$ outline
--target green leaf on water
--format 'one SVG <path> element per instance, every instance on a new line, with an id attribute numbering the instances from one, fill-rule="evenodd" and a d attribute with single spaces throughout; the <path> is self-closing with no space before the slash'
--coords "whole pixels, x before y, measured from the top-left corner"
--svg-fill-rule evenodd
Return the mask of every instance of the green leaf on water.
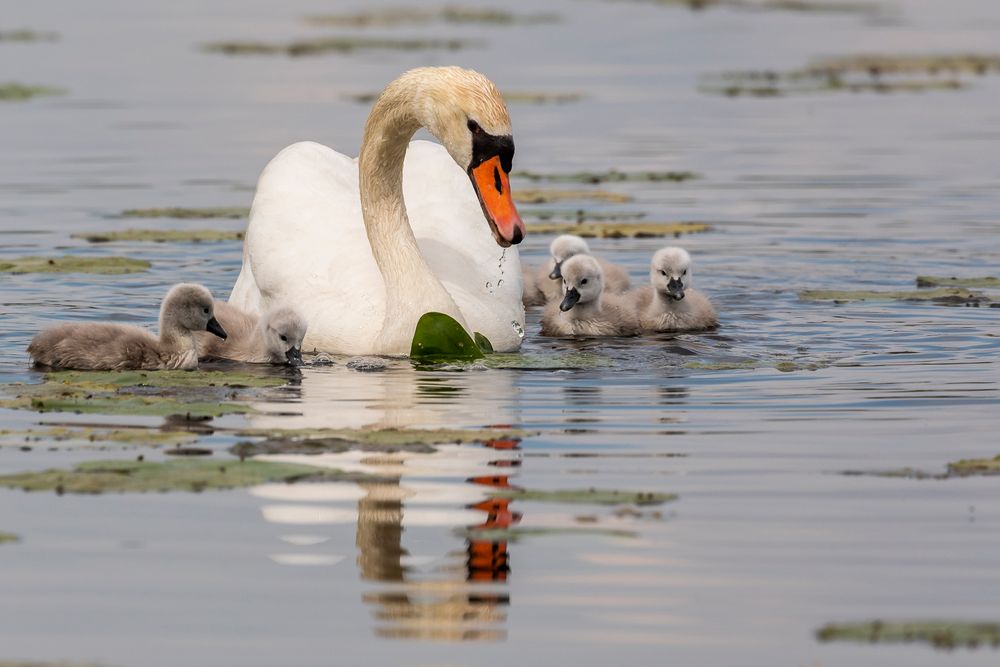
<path id="1" fill-rule="evenodd" d="M 68 255 L 60 257 L 46 257 L 32 256 L 0 260 L 0 273 L 22 274 L 31 273 L 83 273 L 113 275 L 134 273 L 147 271 L 151 266 L 151 262 L 124 257 L 96 257 Z"/>
<path id="2" fill-rule="evenodd" d="M 475 342 L 481 351 L 485 354 L 490 354 L 494 353 L 494 349 L 490 340 L 483 334 L 479 332 L 474 332 L 474 338 Z"/>
<path id="3" fill-rule="evenodd" d="M 937 649 L 951 650 L 957 648 L 1000 647 L 1000 623 L 990 622 L 972 622 L 947 620 L 893 621 L 874 620 L 860 623 L 830 623 L 819 629 L 815 635 L 820 642 L 843 641 L 872 644 L 926 643 Z"/>
<path id="4" fill-rule="evenodd" d="M 446 314 L 435 312 L 428 312 L 421 317 L 416 326 L 411 345 L 410 359 L 435 363 L 447 361 L 480 359 L 485 356 L 475 341 L 455 319 Z"/>
<path id="5" fill-rule="evenodd" d="M 0 486 L 28 491 L 54 491 L 61 493 L 95 494 L 110 492 L 153 492 L 221 490 L 278 481 L 292 482 L 305 480 L 330 481 L 356 479 L 357 475 L 312 466 L 251 460 L 241 461 L 234 459 L 224 461 L 181 458 L 160 462 L 151 462 L 132 460 L 113 460 L 84 462 L 71 469 L 53 469 L 0 476 Z"/>

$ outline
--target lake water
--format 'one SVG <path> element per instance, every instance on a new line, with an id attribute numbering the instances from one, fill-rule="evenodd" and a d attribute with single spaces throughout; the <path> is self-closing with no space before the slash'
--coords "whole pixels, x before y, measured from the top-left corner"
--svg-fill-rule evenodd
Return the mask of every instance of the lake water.
<path id="1" fill-rule="evenodd" d="M 297 58 L 206 54 L 197 45 L 228 39 L 276 41 L 351 31 L 310 27 L 301 17 L 345 9 L 320 1 L 10 3 L 0 27 L 57 31 L 57 42 L 0 43 L 0 80 L 65 88 L 67 95 L 0 104 L 0 255 L 122 254 L 152 261 L 152 271 L 124 276 L 0 275 L 0 382 L 37 381 L 24 350 L 35 330 L 58 319 L 152 322 L 167 285 L 193 279 L 226 296 L 240 268 L 240 243 L 88 245 L 70 234 L 140 226 L 242 229 L 246 221 L 134 221 L 116 217 L 124 208 L 164 206 L 249 206 L 256 177 L 273 153 L 294 140 L 314 139 L 355 155 L 368 107 L 344 96 L 376 91 L 399 73 L 416 65 L 461 64 L 487 73 L 503 90 L 580 93 L 577 103 L 511 105 L 517 148 L 515 168 L 551 172 L 651 169 L 692 170 L 703 178 L 682 183 L 616 183 L 600 186 L 635 198 L 603 209 L 644 213 L 647 219 L 708 221 L 713 230 L 678 240 L 695 256 L 695 283 L 715 300 L 723 324 L 717 332 L 608 341 L 538 338 L 538 313 L 529 313 L 522 366 L 581 352 L 601 364 L 557 369 L 418 370 L 399 360 L 382 373 L 359 373 L 344 366 L 306 367 L 295 385 L 256 403 L 249 425 L 264 427 L 475 427 L 509 423 L 530 433 L 520 443 L 447 447 L 400 461 L 339 454 L 323 462 L 399 476 L 398 483 L 273 485 L 227 492 L 84 496 L 0 491 L 0 530 L 20 534 L 21 543 L 0 546 L 0 657 L 148 667 L 183 664 L 422 665 L 578 664 L 583 665 L 994 665 L 998 651 L 817 642 L 815 630 L 833 621 L 936 619 L 1000 622 L 1000 495 L 995 477 L 923 481 L 839 474 L 909 467 L 939 473 L 950 460 L 1000 455 L 1000 309 L 911 302 L 834 303 L 799 299 L 804 289 L 913 289 L 916 275 L 996 276 L 1000 265 L 1000 76 L 967 77 L 964 90 L 919 93 L 831 93 L 755 99 L 699 93 L 701 77 L 732 69 L 794 69 L 818 56 L 862 53 L 991 52 L 1000 44 L 1000 6 L 988 0 L 897 2 L 879 15 L 686 8 L 593 0 L 505 3 L 512 12 L 557 14 L 559 22 L 512 26 L 433 23 L 367 29 L 361 34 L 469 39 L 479 44 L 459 51 L 368 51 Z M 625 512 L 611 507 L 515 501 L 507 509 L 524 529 L 575 529 L 503 543 L 486 568 L 476 564 L 493 545 L 464 538 L 462 529 L 488 521 L 481 504 L 495 480 L 540 490 L 602 488 L 677 493 L 677 502 Z M 160 452 L 0 447 L 0 473 L 68 466 L 77 461 Z M 650 255 L 668 239 L 593 240 L 591 247 L 644 282 Z M 0 428 L 24 429 L 40 423 L 101 422 L 101 417 L 0 410 Z M 530 222 L 521 258 L 541 263 L 551 237 L 532 235 Z M 219 430 L 199 440 L 222 455 L 238 438 Z M 113 421 L 159 425 L 159 419 L 114 417 Z M 225 417 L 218 426 L 240 426 L 244 417 Z"/>

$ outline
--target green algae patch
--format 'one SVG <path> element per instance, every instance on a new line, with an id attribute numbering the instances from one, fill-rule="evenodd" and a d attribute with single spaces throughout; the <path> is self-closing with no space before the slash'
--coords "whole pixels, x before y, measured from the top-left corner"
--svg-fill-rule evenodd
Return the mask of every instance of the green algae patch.
<path id="1" fill-rule="evenodd" d="M 421 316 L 416 326 L 411 344 L 410 358 L 415 361 L 434 363 L 461 360 L 476 360 L 485 357 L 475 341 L 455 319 L 445 314 L 436 312 L 428 312 Z"/>
<path id="2" fill-rule="evenodd" d="M 547 208 L 525 208 L 519 211 L 524 219 L 532 224 L 539 222 L 550 222 L 558 225 L 573 224 L 581 226 L 587 223 L 598 222 L 613 222 L 636 221 L 645 218 L 646 214 L 641 211 L 596 211 L 584 208 L 565 209 Z"/>
<path id="3" fill-rule="evenodd" d="M 450 39 L 352 37 L 343 36 L 301 40 L 285 43 L 251 42 L 236 41 L 211 43 L 203 46 L 204 51 L 234 56 L 245 55 L 281 55 L 295 57 L 318 55 L 329 53 L 348 53 L 365 50 L 421 51 L 428 50 L 455 50 L 468 48 L 477 44 L 466 40 Z"/>
<path id="4" fill-rule="evenodd" d="M 1000 475 L 1000 455 L 992 458 L 970 459 L 965 459 L 947 464 L 948 475 L 963 477 L 978 475 L 990 476 L 995 475 Z"/>
<path id="5" fill-rule="evenodd" d="M 924 480 L 943 480 L 976 476 L 993 476 L 1000 475 L 1000 455 L 991 458 L 965 459 L 948 463 L 945 472 L 937 473 L 928 472 L 908 467 L 903 468 L 877 471 L 864 471 L 850 470 L 842 473 L 849 476 L 871 476 L 889 478 L 898 478 Z"/>
<path id="6" fill-rule="evenodd" d="M 0 101 L 25 101 L 36 97 L 45 96 L 53 96 L 64 95 L 66 91 L 58 88 L 20 84 L 11 82 L 12 83 L 0 83 Z"/>
<path id="7" fill-rule="evenodd" d="M 637 533 L 629 530 L 592 527 L 575 527 L 520 527 L 498 528 L 480 528 L 458 529 L 454 531 L 455 535 L 469 540 L 495 542 L 516 542 L 525 538 L 551 536 L 549 537 L 570 536 L 598 537 L 637 538 Z"/>
<path id="8" fill-rule="evenodd" d="M 683 368 L 691 370 L 714 371 L 745 370 L 749 370 L 757 368 L 759 364 L 754 360 L 741 360 L 739 361 L 721 361 L 713 362 L 691 361 L 684 363 Z"/>
<path id="9" fill-rule="evenodd" d="M 992 288 L 1000 289 L 1000 278 L 994 276 L 962 278 L 956 277 L 950 277 L 928 276 L 917 276 L 916 281 L 917 288 L 938 287 Z"/>
<path id="10" fill-rule="evenodd" d="M 352 450 L 387 451 L 398 451 L 431 448 L 436 445 L 482 443 L 493 441 L 518 441 L 527 434 L 519 429 L 384 429 L 361 428 L 357 429 L 297 429 L 293 430 L 253 429 L 240 429 L 238 435 L 246 437 L 265 437 L 266 441 L 254 443 L 241 443 L 230 451 L 241 456 L 253 456 L 258 454 L 342 452 Z"/>
<path id="11" fill-rule="evenodd" d="M 567 504 L 620 505 L 636 505 L 641 506 L 658 505 L 677 500 L 678 495 L 666 493 L 622 491 L 591 488 L 587 489 L 550 490 L 514 489 L 497 489 L 491 492 L 491 496 L 515 500 Z"/>
<path id="12" fill-rule="evenodd" d="M 729 97 L 781 97 L 793 95 L 840 92 L 853 93 L 919 93 L 937 91 L 959 90 L 967 86 L 962 81 L 955 79 L 925 79 L 894 81 L 873 80 L 869 81 L 845 81 L 837 77 L 816 75 L 811 81 L 800 77 L 798 83 L 772 83 L 768 84 L 745 82 L 722 84 L 708 84 L 699 87 L 700 92 Z"/>
<path id="13" fill-rule="evenodd" d="M 0 42 L 19 43 L 52 42 L 59 40 L 59 33 L 48 31 L 38 31 L 30 29 L 14 29 L 16 30 L 0 31 Z"/>
<path id="14" fill-rule="evenodd" d="M 875 620 L 859 623 L 830 623 L 816 631 L 816 638 L 821 642 L 842 641 L 871 644 L 898 644 L 919 643 L 928 644 L 936 649 L 949 650 L 960 648 L 974 649 L 981 647 L 1000 648 L 1000 623 L 939 620 L 911 621 L 892 621 Z"/>
<path id="15" fill-rule="evenodd" d="M 558 172 L 550 173 L 523 170 L 513 172 L 512 177 L 535 181 L 568 182 L 598 184 L 608 182 L 682 182 L 699 178 L 701 177 L 693 171 L 635 171 L 631 172 L 612 169 L 607 171 L 597 172 L 580 172 L 562 173 Z"/>
<path id="16" fill-rule="evenodd" d="M 587 190 L 583 189 L 573 190 L 531 189 L 519 189 L 513 191 L 512 196 L 517 203 L 534 204 L 552 203 L 566 201 L 598 201 L 612 203 L 625 203 L 633 200 L 629 195 L 601 190 Z"/>
<path id="17" fill-rule="evenodd" d="M 581 370 L 613 367 L 613 361 L 608 357 L 588 352 L 554 352 L 552 353 L 496 353 L 488 356 L 479 363 L 487 368 L 498 369 L 539 371 L 562 370 Z"/>
<path id="18" fill-rule="evenodd" d="M 159 462 L 124 460 L 95 461 L 82 463 L 71 469 L 54 469 L 0 476 L 0 486 L 28 491 L 55 491 L 59 493 L 89 494 L 219 490 L 250 486 L 270 482 L 312 480 L 334 481 L 351 477 L 340 472 L 305 465 L 255 461 L 207 461 L 182 458 Z"/>
<path id="19" fill-rule="evenodd" d="M 711 230 L 711 226 L 704 223 L 684 222 L 588 222 L 583 224 L 552 222 L 533 222 L 528 225 L 530 232 L 537 234 L 573 234 L 586 238 L 654 238 L 670 236 L 677 237 L 683 234 L 701 233 Z"/>
<path id="20" fill-rule="evenodd" d="M 17 542 L 21 539 L 17 535 L 10 533 L 0 531 L 0 544 Z M 0 663 L 1 666 L 4 663 Z"/>
<path id="21" fill-rule="evenodd" d="M 68 255 L 60 257 L 50 257 L 30 256 L 0 260 L 0 273 L 20 274 L 37 273 L 81 273 L 107 275 L 115 275 L 145 272 L 151 268 L 151 263 L 147 261 L 115 256 L 103 257 L 95 257 Z"/>
<path id="22" fill-rule="evenodd" d="M 929 301 L 943 303 L 976 303 L 989 300 L 984 295 L 958 287 L 941 287 L 936 289 L 918 290 L 892 290 L 888 291 L 868 290 L 808 290 L 799 293 L 800 299 L 808 301 L 833 301 L 838 303 L 862 301 Z"/>
<path id="23" fill-rule="evenodd" d="M 42 446 L 66 442 L 109 443 L 133 446 L 177 446 L 191 443 L 197 439 L 197 435 L 183 431 L 164 431 L 142 428 L 49 427 L 37 429 L 13 430 L 6 429 L 0 430 L 0 443 L 23 445 L 30 443 Z"/>
<path id="24" fill-rule="evenodd" d="M 128 209 L 121 212 L 120 217 L 127 218 L 150 218 L 193 219 L 243 219 L 249 216 L 250 209 L 243 207 L 204 207 L 200 208 L 182 207 L 166 207 L 164 208 L 150 208 Z"/>
<path id="25" fill-rule="evenodd" d="M 886 11 L 886 6 L 878 4 L 865 2 L 833 2 L 817 0 L 632 0 L 633 2 L 686 8 L 693 11 L 702 11 L 710 9 L 729 9 L 759 12 L 772 12 L 854 14 L 879 14 Z"/>
<path id="26" fill-rule="evenodd" d="M 305 23 L 322 27 L 347 28 L 389 27 L 401 25 L 424 24 L 438 21 L 455 24 L 514 25 L 525 25 L 551 23 L 559 20 L 559 16 L 551 13 L 521 14 L 495 9 L 475 7 L 449 6 L 438 8 L 402 7 L 370 10 L 348 13 L 306 16 Z"/>
<path id="27" fill-rule="evenodd" d="M 128 229 L 119 231 L 93 232 L 73 234 L 73 238 L 85 240 L 91 243 L 102 243 L 126 241 L 130 242 L 179 243 L 193 243 L 231 241 L 238 241 L 243 240 L 245 234 L 241 231 L 211 230 L 165 230 L 143 229 Z"/>

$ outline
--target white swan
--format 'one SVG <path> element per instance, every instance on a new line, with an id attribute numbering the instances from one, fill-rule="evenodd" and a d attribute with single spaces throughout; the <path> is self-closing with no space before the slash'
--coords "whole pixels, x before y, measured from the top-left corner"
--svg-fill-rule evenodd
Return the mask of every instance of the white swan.
<path id="1" fill-rule="evenodd" d="M 523 333 L 522 273 L 515 245 L 524 238 L 524 227 L 511 198 L 508 180 L 514 149 L 508 112 L 495 85 L 480 73 L 455 67 L 412 69 L 388 85 L 376 102 L 367 120 L 359 158 L 352 159 L 318 143 L 304 142 L 288 146 L 269 163 L 259 180 L 245 238 L 242 270 L 228 302 L 256 315 L 274 304 L 287 304 L 302 312 L 309 323 L 304 349 L 347 354 L 407 354 L 418 317 L 429 311 L 447 312 L 471 332 L 483 332 L 498 351 L 518 350 Z M 443 145 L 409 140 L 419 127 L 426 127 Z"/>

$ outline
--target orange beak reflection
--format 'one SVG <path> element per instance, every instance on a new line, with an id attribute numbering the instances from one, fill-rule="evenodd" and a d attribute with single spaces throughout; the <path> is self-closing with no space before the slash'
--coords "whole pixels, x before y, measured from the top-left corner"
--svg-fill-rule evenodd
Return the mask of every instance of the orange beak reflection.
<path id="1" fill-rule="evenodd" d="M 505 247 L 520 243 L 526 235 L 524 224 L 517 211 L 512 197 L 507 173 L 502 169 L 499 156 L 494 156 L 468 171 L 485 215 L 498 245 Z"/>

